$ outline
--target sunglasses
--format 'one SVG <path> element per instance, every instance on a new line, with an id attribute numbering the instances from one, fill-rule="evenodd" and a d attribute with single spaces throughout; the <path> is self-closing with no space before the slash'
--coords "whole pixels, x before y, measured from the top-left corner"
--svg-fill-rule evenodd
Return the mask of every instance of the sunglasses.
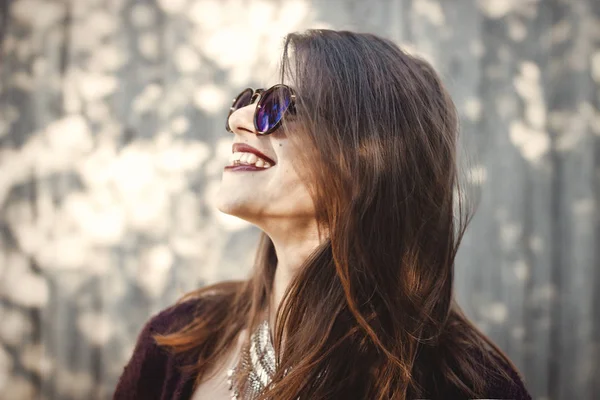
<path id="1" fill-rule="evenodd" d="M 287 113 L 295 114 L 295 95 L 292 88 L 283 84 L 277 84 L 267 89 L 255 89 L 249 88 L 245 89 L 234 99 L 229 111 L 226 122 L 226 130 L 232 132 L 229 123 L 229 118 L 233 112 L 237 110 L 253 103 L 259 98 L 253 117 L 253 121 L 256 132 L 261 135 L 266 135 L 272 133 L 279 127 L 284 116 Z"/>

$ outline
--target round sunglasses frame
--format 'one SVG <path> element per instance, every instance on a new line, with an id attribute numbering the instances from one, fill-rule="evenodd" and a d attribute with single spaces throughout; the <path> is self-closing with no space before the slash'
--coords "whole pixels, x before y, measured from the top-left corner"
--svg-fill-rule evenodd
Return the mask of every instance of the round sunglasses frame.
<path id="1" fill-rule="evenodd" d="M 290 86 L 283 84 L 276 84 L 267 89 L 259 88 L 255 90 L 255 89 L 249 87 L 241 91 L 233 100 L 226 119 L 226 125 L 225 127 L 228 132 L 233 132 L 229 125 L 229 119 L 232 113 L 238 109 L 254 103 L 258 97 L 258 102 L 253 115 L 253 122 L 255 130 L 259 135 L 267 135 L 273 132 L 279 128 L 284 117 L 289 112 L 293 112 L 296 98 L 295 92 Z M 267 98 L 269 94 L 281 88 L 288 90 L 290 94 L 290 103 L 283 112 L 281 117 L 275 124 L 265 131 L 261 131 L 258 127 L 257 120 L 258 112 L 263 106 L 263 100 Z M 236 104 L 241 97 L 248 92 L 250 90 L 250 102 L 247 104 L 240 107 L 236 107 Z"/>

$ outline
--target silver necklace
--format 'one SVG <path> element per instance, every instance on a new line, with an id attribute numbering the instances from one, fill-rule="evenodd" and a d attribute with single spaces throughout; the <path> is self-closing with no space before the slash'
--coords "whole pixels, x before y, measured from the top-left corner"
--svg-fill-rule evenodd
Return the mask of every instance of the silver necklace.
<path id="1" fill-rule="evenodd" d="M 227 381 L 232 400 L 253 400 L 257 398 L 262 391 L 268 387 L 277 368 L 276 362 L 275 351 L 272 341 L 268 320 L 264 320 L 257 327 L 250 337 L 249 345 L 245 346 L 240 359 L 234 366 L 227 371 Z M 240 394 L 235 384 L 240 369 L 249 371 L 243 395 Z M 317 380 L 321 379 L 324 371 L 320 371 L 316 378 Z M 291 369 L 291 367 L 285 370 L 283 376 L 287 375 Z M 299 396 L 296 400 L 300 400 Z"/>
<path id="2" fill-rule="evenodd" d="M 236 365 L 227 371 L 227 381 L 231 395 L 231 400 L 254 400 L 269 384 L 276 369 L 276 364 L 275 351 L 272 342 L 268 321 L 264 319 L 250 336 L 249 344 L 242 353 L 241 358 Z M 234 384 L 240 368 L 249 372 L 243 395 L 240 394 Z"/>

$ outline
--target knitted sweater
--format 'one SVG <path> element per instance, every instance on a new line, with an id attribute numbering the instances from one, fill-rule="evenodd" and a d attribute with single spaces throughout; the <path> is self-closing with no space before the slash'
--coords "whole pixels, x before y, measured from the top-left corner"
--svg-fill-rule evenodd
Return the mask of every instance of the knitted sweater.
<path id="1" fill-rule="evenodd" d="M 201 312 L 201 302 L 197 300 L 191 300 L 169 307 L 151 318 L 145 325 L 139 335 L 131 358 L 124 368 L 114 393 L 113 400 L 191 400 L 195 375 L 181 371 L 181 366 L 194 364 L 195 355 L 191 352 L 187 354 L 174 355 L 156 344 L 153 338 L 154 334 L 172 332 L 190 322 L 191 318 Z M 506 365 L 506 370 L 516 383 L 508 382 L 497 382 L 491 383 L 486 399 L 501 399 L 532 400 L 518 373 Z M 466 399 L 461 394 L 448 392 L 443 399 Z"/>

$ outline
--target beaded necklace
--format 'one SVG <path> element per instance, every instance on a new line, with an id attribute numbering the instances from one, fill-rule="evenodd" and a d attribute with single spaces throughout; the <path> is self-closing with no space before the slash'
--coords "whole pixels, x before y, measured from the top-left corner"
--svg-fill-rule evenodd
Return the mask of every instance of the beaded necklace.
<path id="1" fill-rule="evenodd" d="M 250 337 L 249 346 L 245 346 L 245 348 L 238 363 L 227 371 L 227 381 L 231 395 L 231 400 L 254 400 L 269 384 L 276 369 L 276 361 L 274 348 L 272 342 L 268 320 L 263 320 Z M 234 387 L 235 380 L 240 369 L 250 371 L 248 377 L 243 395 Z"/>

